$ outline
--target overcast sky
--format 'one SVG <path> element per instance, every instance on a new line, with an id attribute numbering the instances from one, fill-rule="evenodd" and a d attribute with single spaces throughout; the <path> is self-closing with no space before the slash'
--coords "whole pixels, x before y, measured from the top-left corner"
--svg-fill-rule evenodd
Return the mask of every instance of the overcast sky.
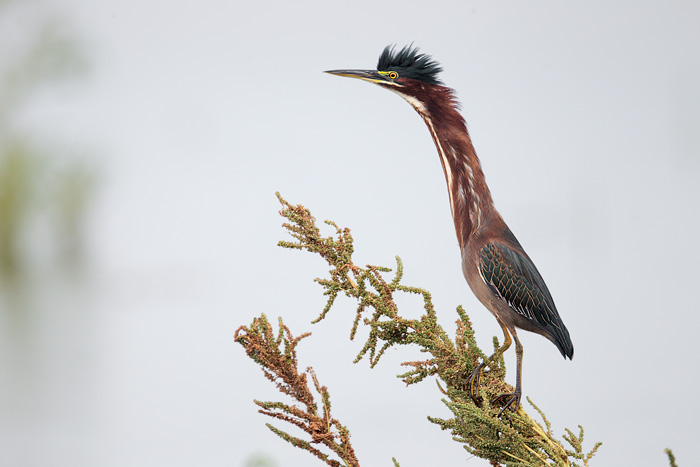
<path id="1" fill-rule="evenodd" d="M 88 221 L 89 275 L 81 289 L 37 300 L 31 359 L 4 357 L 2 363 L 31 369 L 2 371 L 9 378 L 26 378 L 26 386 L 6 379 L 0 393 L 13 416 L 0 418 L 2 465 L 242 466 L 253 456 L 264 455 L 280 466 L 322 465 L 272 435 L 252 399 L 277 400 L 274 389 L 233 340 L 233 331 L 261 313 L 283 317 L 294 333 L 314 332 L 299 348 L 300 365 L 312 366 L 333 397 L 333 414 L 352 431 L 352 441 L 362 465 L 391 465 L 392 455 L 405 467 L 429 465 L 489 465 L 472 457 L 425 418 L 450 416 L 433 381 L 407 389 L 395 376 L 415 353 L 391 352 L 376 369 L 350 363 L 362 344 L 348 341 L 354 306 L 343 298 L 325 323 L 310 325 L 325 303 L 315 279 L 327 271 L 321 259 L 275 247 L 284 238 L 275 192 L 310 208 L 315 216 L 350 227 L 356 240 L 356 263 L 393 266 L 395 254 L 403 257 L 406 283 L 431 290 L 442 325 L 453 333 L 456 305 L 465 306 L 484 348 L 500 330 L 495 320 L 473 297 L 462 276 L 443 173 L 429 133 L 418 115 L 396 95 L 365 83 L 324 75 L 328 68 L 373 68 L 384 45 L 413 43 L 442 63 L 444 82 L 456 90 L 496 205 L 545 278 L 576 348 L 574 361 L 565 361 L 554 346 L 542 337 L 521 332 L 524 354 L 523 389 L 547 414 L 557 435 L 583 424 L 587 450 L 598 440 L 604 443 L 591 465 L 667 466 L 663 448 L 672 447 L 681 466 L 693 463 L 699 412 L 696 336 L 700 313 L 692 294 L 698 288 L 700 173 L 700 4 L 691 1 L 373 2 L 110 1 L 56 0 L 12 7 L 25 12 L 0 23 L 19 39 L 31 33 L 39 18 L 54 17 L 80 41 L 91 70 L 76 83 L 45 91 L 26 112 L 24 123 L 45 137 L 86 156 L 99 181 Z M 421 302 L 406 299 L 401 312 L 416 316 Z M 15 332 L 5 319 L 1 334 Z M 506 362 L 514 369 L 513 351 Z"/>

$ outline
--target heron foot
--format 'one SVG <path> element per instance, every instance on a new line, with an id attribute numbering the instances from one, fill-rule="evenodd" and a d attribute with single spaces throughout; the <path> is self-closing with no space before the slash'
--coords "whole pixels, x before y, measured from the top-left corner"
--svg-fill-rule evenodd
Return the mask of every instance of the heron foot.
<path id="1" fill-rule="evenodd" d="M 501 409 L 498 414 L 500 418 L 504 411 L 510 408 L 511 412 L 516 412 L 520 404 L 521 396 L 521 391 L 517 390 L 515 393 L 506 394 L 502 394 L 498 396 L 493 400 L 492 404 L 505 403 Z"/>
<path id="2" fill-rule="evenodd" d="M 480 379 L 482 370 L 487 363 L 481 363 L 470 375 L 467 379 L 465 383 L 465 391 L 468 391 L 470 396 L 477 407 L 482 407 L 483 398 L 479 395 Z"/>

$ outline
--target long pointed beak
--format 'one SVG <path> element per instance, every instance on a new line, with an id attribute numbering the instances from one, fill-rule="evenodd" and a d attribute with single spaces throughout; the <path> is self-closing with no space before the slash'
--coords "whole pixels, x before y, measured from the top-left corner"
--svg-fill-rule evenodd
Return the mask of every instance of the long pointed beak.
<path id="1" fill-rule="evenodd" d="M 386 82 L 385 78 L 380 75 L 376 70 L 330 70 L 324 72 L 329 74 L 346 77 L 355 78 L 374 83 L 384 83 Z"/>

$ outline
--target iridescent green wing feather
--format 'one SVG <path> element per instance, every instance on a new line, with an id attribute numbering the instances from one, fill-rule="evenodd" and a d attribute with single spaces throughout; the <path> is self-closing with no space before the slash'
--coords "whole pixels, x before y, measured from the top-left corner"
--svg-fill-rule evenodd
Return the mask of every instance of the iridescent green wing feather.
<path id="1" fill-rule="evenodd" d="M 571 357 L 573 350 L 568 332 L 563 324 L 550 294 L 544 281 L 532 261 L 524 254 L 508 246 L 498 243 L 489 243 L 480 250 L 479 257 L 479 269 L 481 276 L 495 295 L 502 299 L 516 312 L 544 330 L 556 340 L 558 346 L 564 355 Z"/>

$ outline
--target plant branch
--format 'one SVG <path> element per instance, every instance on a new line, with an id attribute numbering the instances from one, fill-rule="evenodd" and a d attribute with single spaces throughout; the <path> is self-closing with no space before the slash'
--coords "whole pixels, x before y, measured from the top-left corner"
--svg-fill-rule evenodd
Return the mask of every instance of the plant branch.
<path id="1" fill-rule="evenodd" d="M 234 340 L 244 347 L 248 356 L 261 366 L 266 378 L 275 383 L 279 391 L 293 398 L 300 405 L 291 405 L 280 402 L 254 401 L 260 407 L 259 412 L 270 417 L 290 423 L 309 435 L 310 440 L 302 440 L 267 423 L 268 428 L 283 439 L 295 446 L 308 451 L 332 467 L 360 467 L 349 440 L 350 434 L 346 427 L 331 415 L 330 396 L 326 387 L 321 385 L 312 369 L 308 367 L 305 372 L 299 372 L 296 351 L 297 344 L 311 333 L 294 337 L 280 318 L 278 334 L 274 332 L 264 313 L 249 326 L 242 326 L 235 331 Z M 320 395 L 321 409 L 307 383 L 310 375 L 315 392 Z M 339 459 L 334 459 L 331 454 L 324 453 L 313 445 L 324 445 Z"/>
<path id="2" fill-rule="evenodd" d="M 506 369 L 502 355 L 498 353 L 481 379 L 480 394 L 484 402 L 482 408 L 475 404 L 464 387 L 468 376 L 487 356 L 478 346 L 469 317 L 461 307 L 457 307 L 456 334 L 452 339 L 438 322 L 430 293 L 423 289 L 402 284 L 403 264 L 397 256 L 393 278 L 389 268 L 369 265 L 360 267 L 353 263 L 354 245 L 349 229 L 339 227 L 332 221 L 324 222 L 336 230 L 334 236 L 323 236 L 310 212 L 301 205 L 291 205 L 277 194 L 282 206 L 280 213 L 286 220 L 283 225 L 294 241 L 279 241 L 281 247 L 309 251 L 322 257 L 330 267 L 328 277 L 315 279 L 323 288 L 328 301 L 314 323 L 324 319 L 340 294 L 358 302 L 349 337 L 355 339 L 361 324 L 368 329 L 367 337 L 354 362 L 367 358 L 371 367 L 377 365 L 387 350 L 395 346 L 416 345 L 426 356 L 424 360 L 403 362 L 407 371 L 397 376 L 407 384 L 416 384 L 431 376 L 437 376 L 444 403 L 451 413 L 451 418 L 427 417 L 430 421 L 445 430 L 471 454 L 489 460 L 492 465 L 573 466 L 586 466 L 599 447 L 599 442 L 586 454 L 583 450 L 583 431 L 581 427 L 578 435 L 567 429 L 562 442 L 556 439 L 542 410 L 528 400 L 541 417 L 545 427 L 537 422 L 521 407 L 508 418 L 499 419 L 500 406 L 489 403 L 501 394 L 514 392 L 512 386 L 505 382 Z M 267 337 L 252 347 L 244 337 L 256 334 L 270 336 L 272 332 L 262 316 L 235 338 L 245 346 L 249 356 L 262 365 L 266 376 L 277 384 L 280 391 L 303 403 L 307 409 L 296 408 L 280 403 L 256 403 L 263 408 L 262 413 L 291 423 L 311 435 L 314 442 L 322 442 L 349 465 L 352 451 L 346 438 L 341 436 L 348 431 L 339 424 L 329 424 L 330 413 L 318 416 L 316 407 L 305 391 L 306 374 L 298 375 L 290 366 L 296 367 L 296 354 L 290 351 L 303 336 L 293 339 L 281 322 L 278 339 Z M 396 295 L 404 293 L 422 297 L 423 313 L 417 320 L 400 316 L 395 299 Z M 280 436 L 333 465 L 308 443 L 273 429 Z M 329 427 L 315 436 L 313 421 L 336 427 L 337 433 L 332 434 Z M 323 400 L 329 399 L 327 391 L 315 383 L 316 391 L 322 393 Z M 284 341 L 286 363 L 274 355 L 283 353 L 279 349 Z M 498 340 L 493 338 L 494 353 L 499 351 Z"/>

